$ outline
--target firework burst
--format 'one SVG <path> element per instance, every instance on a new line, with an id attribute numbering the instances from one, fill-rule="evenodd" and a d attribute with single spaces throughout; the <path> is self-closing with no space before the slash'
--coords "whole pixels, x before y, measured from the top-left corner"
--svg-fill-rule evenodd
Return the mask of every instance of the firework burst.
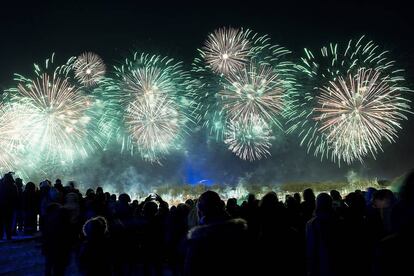
<path id="1" fill-rule="evenodd" d="M 378 150 L 382 150 L 382 146 L 381 142 L 385 139 L 389 142 L 393 142 L 397 136 L 397 129 L 401 128 L 400 121 L 407 118 L 404 114 L 407 110 L 408 106 L 405 100 L 399 95 L 399 91 L 390 86 L 386 79 L 382 78 L 380 72 L 372 70 L 367 70 L 361 69 L 356 76 L 349 75 L 346 80 L 339 76 L 336 82 L 330 82 L 330 85 L 321 89 L 321 93 L 317 98 L 319 106 L 315 110 L 317 117 L 314 119 L 318 121 L 320 126 L 319 131 L 325 133 L 328 144 L 331 148 L 335 157 L 344 161 L 350 163 L 356 159 L 362 160 L 363 157 L 370 153 L 374 157 Z"/>
<path id="2" fill-rule="evenodd" d="M 174 102 L 161 94 L 144 94 L 146 95 L 136 97 L 136 99 L 131 103 L 127 109 L 126 121 L 129 131 L 133 137 L 143 158 L 151 162 L 159 161 L 158 158 L 161 155 L 166 155 L 174 146 L 173 142 L 180 134 L 181 121 L 180 115 L 175 106 Z"/>
<path id="3" fill-rule="evenodd" d="M 247 128 L 253 117 L 258 121 L 264 121 L 272 133 L 285 131 L 284 125 L 296 112 L 295 103 L 293 94 L 297 93 L 297 84 L 295 76 L 295 66 L 288 58 L 291 52 L 285 48 L 277 45 L 272 45 L 268 36 L 261 36 L 249 30 L 225 28 L 221 28 L 208 36 L 207 41 L 203 48 L 199 50 L 201 56 L 193 61 L 193 73 L 197 80 L 197 86 L 195 96 L 198 103 L 198 119 L 210 130 L 210 134 L 218 141 L 229 140 L 229 133 L 235 133 L 229 127 Z M 257 137 L 257 144 L 260 144 L 262 140 L 259 135 L 251 137 Z"/>
<path id="4" fill-rule="evenodd" d="M 295 122 L 292 128 L 297 130 L 302 139 L 301 144 L 306 145 L 309 151 L 313 150 L 315 156 L 329 157 L 335 162 L 341 163 L 343 161 L 349 164 L 357 160 L 362 161 L 368 155 L 375 157 L 378 151 L 382 150 L 384 141 L 393 143 L 401 126 L 401 121 L 408 118 L 403 114 L 409 112 L 408 100 L 404 99 L 402 92 L 410 91 L 403 84 L 402 70 L 394 68 L 394 62 L 388 59 L 385 51 L 380 51 L 378 46 L 371 41 L 366 42 L 362 36 L 359 40 L 347 43 L 346 47 L 336 44 L 331 44 L 327 47 L 323 47 L 319 53 L 313 53 L 305 48 L 305 56 L 297 67 L 305 75 L 305 81 L 310 87 L 305 87 L 304 93 L 298 100 L 302 110 L 291 122 Z"/>
<path id="5" fill-rule="evenodd" d="M 223 90 L 218 93 L 223 111 L 227 113 L 230 120 L 241 120 L 248 121 L 252 116 L 256 116 L 268 121 L 274 121 L 279 127 L 280 125 L 276 118 L 280 115 L 284 107 L 283 98 L 283 86 L 279 79 L 277 73 L 273 72 L 272 68 L 267 66 L 256 66 L 251 64 L 248 69 L 243 70 L 229 77 L 225 85 Z"/>
<path id="6" fill-rule="evenodd" d="M 27 110 L 24 106 L 7 104 L 0 104 L 0 130 L 1 134 L 0 141 L 0 172 L 17 171 L 22 172 L 22 165 L 29 162 L 22 162 L 22 151 L 24 148 L 26 139 L 28 138 L 25 132 L 25 122 L 24 120 Z"/>
<path id="7" fill-rule="evenodd" d="M 119 126 L 112 135 L 122 144 L 122 151 L 128 151 L 133 155 L 136 151 L 145 161 L 158 162 L 173 150 L 178 148 L 188 130 L 188 125 L 193 122 L 194 103 L 192 93 L 192 81 L 188 73 L 183 70 L 181 63 L 176 63 L 171 59 L 135 53 L 131 59 L 127 59 L 124 65 L 115 68 L 116 79 L 112 82 L 108 82 L 107 88 L 102 93 L 106 105 L 104 112 L 106 117 Z"/>
<path id="8" fill-rule="evenodd" d="M 251 48 L 251 45 L 247 37 L 248 32 L 244 32 L 243 30 L 231 28 L 220 28 L 209 35 L 202 50 L 204 53 L 204 59 L 214 72 L 221 74 L 227 75 L 243 68 L 249 59 L 248 55 Z"/>
<path id="9" fill-rule="evenodd" d="M 271 140 L 273 139 L 272 135 L 272 131 L 268 124 L 261 118 L 253 115 L 248 120 L 232 120 L 230 121 L 226 130 L 224 142 L 235 155 L 244 160 L 254 161 L 266 157 L 270 156 Z"/>
<path id="10" fill-rule="evenodd" d="M 28 125 L 30 136 L 30 144 L 33 152 L 38 152 L 45 159 L 74 160 L 75 155 L 87 156 L 88 152 L 87 147 L 91 145 L 87 142 L 88 134 L 88 130 L 87 126 L 91 119 L 86 114 L 90 101 L 87 97 L 82 95 L 78 89 L 70 84 L 67 79 L 61 78 L 56 75 L 52 77 L 45 73 L 38 78 L 29 82 L 19 84 L 17 89 L 18 93 L 14 99 L 28 108 L 29 112 L 28 117 L 24 118 L 31 123 Z"/>
<path id="11" fill-rule="evenodd" d="M 99 82 L 104 76 L 106 71 L 106 67 L 103 61 L 97 54 L 90 52 L 85 52 L 76 58 L 73 65 L 74 69 L 75 77 L 81 84 L 87 87 L 93 86 L 99 83 Z"/>

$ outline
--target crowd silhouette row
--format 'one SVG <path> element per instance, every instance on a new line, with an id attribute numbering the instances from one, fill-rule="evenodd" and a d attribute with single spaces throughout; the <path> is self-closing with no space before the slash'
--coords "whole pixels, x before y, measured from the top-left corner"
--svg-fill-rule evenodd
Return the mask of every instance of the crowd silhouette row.
<path id="1" fill-rule="evenodd" d="M 143 201 L 132 200 L 128 194 L 115 195 L 104 191 L 101 187 L 87 190 L 83 196 L 73 181 L 64 186 L 58 178 L 53 184 L 46 179 L 37 186 L 31 182 L 25 184 L 10 173 L 5 174 L 0 182 L 0 238 L 11 240 L 18 232 L 30 235 L 39 234 L 45 261 L 45 275 L 63 275 L 74 255 L 81 275 L 162 275 L 168 271 L 169 275 L 340 275 L 411 275 L 412 271 L 410 260 L 414 241 L 414 172 L 409 172 L 397 194 L 389 190 L 369 188 L 365 191 L 358 190 L 343 196 L 336 190 L 316 196 L 310 188 L 286 197 L 283 203 L 273 191 L 258 199 L 252 194 L 239 205 L 235 198 L 229 198 L 225 203 L 215 191 L 206 191 L 196 199 L 191 199 L 172 207 L 158 195 L 152 193 Z"/>

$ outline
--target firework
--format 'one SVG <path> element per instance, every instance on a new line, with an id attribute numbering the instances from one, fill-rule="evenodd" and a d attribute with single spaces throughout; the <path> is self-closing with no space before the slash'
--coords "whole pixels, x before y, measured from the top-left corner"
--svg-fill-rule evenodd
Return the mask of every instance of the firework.
<path id="1" fill-rule="evenodd" d="M 180 115 L 175 107 L 174 102 L 166 97 L 166 96 L 155 93 L 156 94 L 145 94 L 144 96 L 138 97 L 127 107 L 126 122 L 130 132 L 137 144 L 138 148 L 145 160 L 152 161 L 150 162 L 158 161 L 158 156 L 167 154 L 174 145 L 172 142 L 180 135 Z"/>
<path id="2" fill-rule="evenodd" d="M 64 64 L 57 66 L 54 61 L 54 54 L 42 64 L 34 64 L 34 73 L 32 77 L 15 74 L 16 85 L 4 91 L 3 98 L 4 106 L 12 107 L 14 115 L 9 115 L 8 124 L 9 133 L 19 133 L 19 135 L 8 135 L 8 147 L 14 156 L 15 160 L 25 160 L 19 166 L 20 170 L 25 172 L 27 176 L 38 178 L 40 172 L 46 176 L 56 172 L 68 172 L 76 166 L 80 158 L 85 158 L 103 145 L 100 133 L 96 124 L 98 117 L 96 106 L 97 100 L 93 95 L 85 95 L 83 88 L 73 77 L 73 64 L 75 58 L 71 58 Z M 2 114 L 3 119 L 8 117 Z"/>
<path id="3" fill-rule="evenodd" d="M 403 97 L 402 92 L 409 90 L 402 85 L 404 79 L 401 75 L 402 70 L 394 69 L 394 62 L 389 60 L 386 56 L 386 52 L 381 52 L 378 46 L 371 41 L 366 43 L 363 37 L 355 42 L 351 41 L 343 48 L 337 44 L 332 44 L 328 47 L 323 47 L 319 53 L 315 54 L 305 48 L 306 57 L 302 58 L 302 62 L 297 68 L 305 74 L 308 83 L 314 87 L 305 89 L 304 93 L 299 100 L 304 111 L 296 115 L 294 127 L 302 138 L 301 145 L 305 144 L 309 151 L 313 149 L 316 156 L 329 157 L 335 162 L 344 161 L 349 164 L 357 160 L 362 161 L 368 155 L 375 157 L 378 151 L 382 150 L 384 141 L 393 143 L 401 126 L 401 121 L 408 118 L 404 115 L 409 109 L 408 101 Z"/>
<path id="4" fill-rule="evenodd" d="M 237 156 L 242 159 L 251 161 L 258 160 L 264 157 L 270 156 L 270 152 L 272 136 L 272 131 L 264 120 L 257 116 L 253 116 L 246 120 L 231 120 L 229 123 L 225 133 L 224 143 L 228 145 L 229 150 L 233 152 Z"/>
<path id="5" fill-rule="evenodd" d="M 369 153 L 375 156 L 378 150 L 382 150 L 381 142 L 385 139 L 390 142 L 394 141 L 396 137 L 397 129 L 401 127 L 400 121 L 408 118 L 403 114 L 407 109 L 407 105 L 405 100 L 400 97 L 398 89 L 391 88 L 386 78 L 382 78 L 379 71 L 361 69 L 356 76 L 349 75 L 347 80 L 339 76 L 336 82 L 330 82 L 330 85 L 321 89 L 321 93 L 317 97 L 319 105 L 315 110 L 317 115 L 315 119 L 320 122 L 320 126 L 319 131 L 326 133 L 326 137 L 328 144 L 332 149 L 335 156 L 349 163 L 356 159 L 362 160 L 363 157 Z"/>
<path id="6" fill-rule="evenodd" d="M 288 58 L 291 52 L 285 48 L 277 45 L 272 45 L 268 36 L 261 36 L 249 30 L 225 28 L 221 28 L 208 36 L 205 46 L 199 50 L 201 56 L 193 61 L 193 73 L 198 81 L 195 96 L 198 103 L 198 118 L 216 140 L 223 141 L 230 138 L 228 134 L 235 131 L 227 129 L 236 125 L 240 128 L 253 118 L 265 123 L 272 133 L 285 131 L 284 125 L 296 112 L 293 94 L 297 93 L 294 64 Z M 257 143 L 261 144 L 260 135 L 252 137 L 257 137 Z"/>
<path id="7" fill-rule="evenodd" d="M 266 121 L 274 121 L 279 127 L 280 125 L 276 118 L 280 115 L 284 107 L 283 98 L 283 86 L 277 74 L 273 72 L 272 68 L 267 66 L 256 66 L 251 64 L 248 69 L 243 70 L 236 74 L 228 78 L 223 90 L 218 93 L 223 111 L 227 113 L 227 117 L 231 120 L 248 120 L 253 116 L 259 117 Z"/>
<path id="8" fill-rule="evenodd" d="M 188 74 L 182 68 L 181 63 L 176 63 L 171 59 L 135 53 L 131 59 L 126 59 L 126 63 L 119 67 L 115 67 L 115 73 L 116 77 L 114 81 L 109 81 L 104 90 L 100 92 L 104 99 L 104 114 L 112 123 L 119 126 L 111 134 L 122 146 L 122 151 L 128 151 L 132 154 L 137 152 L 145 161 L 158 162 L 172 150 L 178 148 L 188 129 L 188 125 L 193 122 L 193 114 L 194 105 L 192 93 L 192 82 Z M 109 121 L 106 118 L 103 122 Z"/>
<path id="9" fill-rule="evenodd" d="M 2 104 L 0 107 L 0 130 L 1 134 L 0 141 L 0 172 L 15 171 L 22 171 L 22 157 L 21 152 L 24 148 L 25 142 L 27 138 L 24 125 L 25 121 L 21 119 L 25 117 L 26 110 L 23 106 L 7 104 Z"/>
<path id="10" fill-rule="evenodd" d="M 20 83 L 17 89 L 18 93 L 15 97 L 15 100 L 27 107 L 29 111 L 28 117 L 24 119 L 30 122 L 29 128 L 30 138 L 30 144 L 32 151 L 37 152 L 42 155 L 45 159 L 73 160 L 75 155 L 87 156 L 89 143 L 87 142 L 88 134 L 88 130 L 87 126 L 91 119 L 86 114 L 90 101 L 87 97 L 82 95 L 78 89 L 70 84 L 67 79 L 61 78 L 57 76 L 50 76 L 45 73 L 41 77 L 26 83 Z"/>
<path id="11" fill-rule="evenodd" d="M 106 67 L 102 59 L 97 55 L 91 52 L 85 52 L 76 58 L 73 65 L 74 69 L 75 77 L 81 84 L 88 87 L 96 85 L 104 76 L 106 71 Z"/>
<path id="12" fill-rule="evenodd" d="M 204 59 L 214 72 L 227 75 L 243 68 L 248 61 L 249 57 L 248 57 L 251 46 L 246 34 L 243 30 L 231 28 L 221 28 L 209 34 L 204 46 L 202 49 L 204 53 Z"/>

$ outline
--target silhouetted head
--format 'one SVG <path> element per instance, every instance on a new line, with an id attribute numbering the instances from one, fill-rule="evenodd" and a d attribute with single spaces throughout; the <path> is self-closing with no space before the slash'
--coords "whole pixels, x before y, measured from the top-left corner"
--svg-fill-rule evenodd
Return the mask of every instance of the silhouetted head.
<path id="1" fill-rule="evenodd" d="M 74 181 L 69 181 L 68 184 L 72 189 L 76 189 L 75 188 L 76 185 Z"/>
<path id="2" fill-rule="evenodd" d="M 90 189 L 87 189 L 86 193 L 86 197 L 90 198 L 94 197 L 95 193 L 93 189 L 89 188 Z"/>
<path id="3" fill-rule="evenodd" d="M 11 173 L 7 173 L 5 174 L 4 175 L 2 181 L 5 185 L 15 184 L 15 179 L 14 181 L 13 174 Z"/>
<path id="4" fill-rule="evenodd" d="M 339 192 L 340 191 L 335 190 L 331 190 L 330 193 L 331 198 L 332 196 L 332 200 L 337 201 L 343 200 L 342 199 L 342 198 Z"/>
<path id="5" fill-rule="evenodd" d="M 115 201 L 114 202 L 118 199 L 117 198 L 116 194 L 111 194 L 110 197 L 111 201 Z"/>
<path id="6" fill-rule="evenodd" d="M 279 203 L 278 197 L 276 193 L 272 191 L 273 192 L 268 192 L 267 194 L 263 196 L 262 200 L 260 202 L 260 208 L 264 209 L 273 208 L 277 207 Z"/>
<path id="7" fill-rule="evenodd" d="M 407 205 L 414 205 L 414 170 L 411 170 L 406 176 L 399 190 L 399 199 L 405 203 Z"/>
<path id="8" fill-rule="evenodd" d="M 303 191 L 303 197 L 304 201 L 314 201 L 315 199 L 315 195 L 312 189 L 310 188 L 308 188 Z"/>
<path id="9" fill-rule="evenodd" d="M 54 188 L 58 190 L 59 191 L 63 191 L 63 185 L 60 183 L 56 183 L 55 185 L 54 183 Z"/>
<path id="10" fill-rule="evenodd" d="M 108 231 L 107 222 L 105 218 L 100 216 L 87 220 L 83 226 L 83 233 L 85 237 L 89 240 L 97 240 L 101 239 L 105 236 Z"/>
<path id="11" fill-rule="evenodd" d="M 188 199 L 185 201 L 185 205 L 186 203 L 189 207 L 193 207 L 195 204 L 193 200 L 192 199 Z"/>
<path id="12" fill-rule="evenodd" d="M 18 190 L 21 190 L 23 186 L 23 182 L 21 178 L 16 178 L 15 181 L 16 186 L 20 189 Z"/>
<path id="13" fill-rule="evenodd" d="M 178 204 L 176 208 L 177 212 L 177 214 L 187 215 L 189 213 L 190 209 L 189 205 L 181 203 L 179 204 Z"/>
<path id="14" fill-rule="evenodd" d="M 199 217 L 208 217 L 213 218 L 222 216 L 223 212 L 223 205 L 221 200 L 219 196 L 216 192 L 212 191 L 209 190 L 200 195 L 197 206 L 198 207 Z"/>
<path id="15" fill-rule="evenodd" d="M 395 201 L 395 197 L 392 191 L 391 191 L 387 189 L 380 189 L 382 190 L 377 190 L 374 194 L 372 200 L 372 205 L 374 208 L 378 208 L 382 209 L 383 208 L 387 208 L 391 207 L 394 203 Z"/>
<path id="16" fill-rule="evenodd" d="M 365 199 L 361 193 L 352 192 L 347 195 L 345 200 L 349 207 L 349 211 L 350 209 L 355 215 L 355 213 L 359 213 L 361 216 L 364 212 L 366 207 L 365 200 Z"/>
<path id="17" fill-rule="evenodd" d="M 286 207 L 289 209 L 296 209 L 299 205 L 297 201 L 294 197 L 290 196 L 288 198 L 287 196 L 286 203 Z"/>
<path id="18" fill-rule="evenodd" d="M 164 211 L 168 211 L 169 207 L 169 206 L 168 202 L 164 201 L 161 201 L 159 204 L 159 209 L 163 209 Z"/>
<path id="19" fill-rule="evenodd" d="M 104 194 L 106 202 L 107 201 L 111 200 L 110 199 L 111 194 L 109 192 L 105 192 Z"/>
<path id="20" fill-rule="evenodd" d="M 318 195 L 316 199 L 316 207 L 315 212 L 317 215 L 320 214 L 328 214 L 333 212 L 332 199 L 330 195 L 326 193 L 322 193 Z"/>
<path id="21" fill-rule="evenodd" d="M 233 208 L 237 206 L 237 202 L 236 198 L 229 198 L 227 201 L 227 205 L 226 203 L 227 208 Z"/>
<path id="22" fill-rule="evenodd" d="M 102 187 L 97 187 L 96 190 L 96 194 L 99 195 L 103 195 L 104 194 L 103 189 Z"/>
<path id="23" fill-rule="evenodd" d="M 155 216 L 158 210 L 158 205 L 153 201 L 146 201 L 143 207 L 143 213 L 144 217 L 150 218 Z"/>
<path id="24" fill-rule="evenodd" d="M 28 182 L 25 187 L 25 191 L 28 192 L 32 193 L 36 191 L 36 187 L 34 183 L 32 182 Z"/>
<path id="25" fill-rule="evenodd" d="M 121 202 L 127 204 L 132 201 L 131 200 L 131 199 L 129 195 L 125 193 L 121 193 L 123 194 L 120 194 L 118 199 L 120 203 Z"/>

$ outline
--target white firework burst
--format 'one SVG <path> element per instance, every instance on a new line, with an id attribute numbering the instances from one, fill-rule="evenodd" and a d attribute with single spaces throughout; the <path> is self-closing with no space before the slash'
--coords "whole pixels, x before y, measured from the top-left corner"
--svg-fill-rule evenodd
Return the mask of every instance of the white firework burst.
<path id="1" fill-rule="evenodd" d="M 49 74 L 43 74 L 38 78 L 24 84 L 20 83 L 17 90 L 18 94 L 15 96 L 15 100 L 26 107 L 28 113 L 24 120 L 27 122 L 26 127 L 30 137 L 29 144 L 31 152 L 41 155 L 42 159 L 56 158 L 73 161 L 74 156 L 79 154 L 86 157 L 89 149 L 93 148 L 93 144 L 88 142 L 90 137 L 88 126 L 90 119 L 86 114 L 90 102 L 88 97 L 82 95 L 78 89 L 70 84 L 67 79 L 63 79 L 57 76 L 49 77 Z"/>
<path id="2" fill-rule="evenodd" d="M 335 81 L 331 81 L 328 86 L 323 87 L 320 94 L 317 98 L 319 106 L 315 110 L 317 114 L 315 118 L 320 124 L 319 130 L 327 136 L 327 145 L 331 148 L 333 157 L 335 159 L 343 160 L 348 163 L 352 162 L 356 159 L 362 161 L 363 157 L 369 154 L 375 157 L 375 154 L 382 149 L 382 145 L 383 139 L 392 143 L 397 136 L 397 130 L 401 128 L 400 121 L 407 118 L 403 113 L 408 111 L 409 107 L 406 100 L 400 97 L 398 87 L 393 87 L 386 77 L 382 77 L 380 71 L 369 69 L 360 69 L 356 75 L 348 75 L 347 80 L 339 76 Z"/>
<path id="3" fill-rule="evenodd" d="M 221 74 L 227 75 L 238 70 L 242 69 L 249 60 L 248 56 L 251 46 L 243 31 L 239 29 L 229 28 L 219 28 L 209 35 L 202 49 L 204 53 L 204 59 L 214 72 Z"/>
<path id="4" fill-rule="evenodd" d="M 106 67 L 103 61 L 97 54 L 90 52 L 86 52 L 78 56 L 75 61 L 73 66 L 74 66 L 75 77 L 79 82 L 87 87 L 93 86 L 97 84 L 104 76 L 106 71 Z"/>
<path id="5" fill-rule="evenodd" d="M 25 124 L 28 122 L 24 120 L 27 109 L 22 105 L 0 104 L 0 134 L 1 132 L 0 141 L 0 172 L 13 171 L 22 169 L 23 162 L 22 155 L 20 154 L 26 143 L 29 138 L 25 132 Z"/>
<path id="6" fill-rule="evenodd" d="M 228 124 L 225 134 L 224 142 L 228 145 L 228 147 L 235 155 L 244 160 L 254 161 L 266 157 L 270 156 L 271 141 L 273 138 L 271 129 L 267 123 L 264 120 L 257 116 L 253 115 L 247 120 L 231 120 Z"/>
<path id="7" fill-rule="evenodd" d="M 132 136 L 135 141 L 142 156 L 146 160 L 153 162 L 159 161 L 160 156 L 168 153 L 174 146 L 173 141 L 178 137 L 181 126 L 180 120 L 180 116 L 172 100 L 161 94 L 148 93 L 142 96 L 137 96 L 135 100 L 127 107 L 126 123 Z"/>
<path id="8" fill-rule="evenodd" d="M 280 124 L 277 118 L 283 110 L 284 106 L 283 95 L 284 91 L 277 73 L 273 72 L 272 68 L 264 65 L 255 66 L 253 63 L 249 67 L 232 75 L 228 78 L 223 90 L 218 93 L 221 103 L 222 108 L 231 120 L 240 121 L 247 121 L 253 116 L 257 116 L 267 122 L 272 122 L 279 126 Z"/>

